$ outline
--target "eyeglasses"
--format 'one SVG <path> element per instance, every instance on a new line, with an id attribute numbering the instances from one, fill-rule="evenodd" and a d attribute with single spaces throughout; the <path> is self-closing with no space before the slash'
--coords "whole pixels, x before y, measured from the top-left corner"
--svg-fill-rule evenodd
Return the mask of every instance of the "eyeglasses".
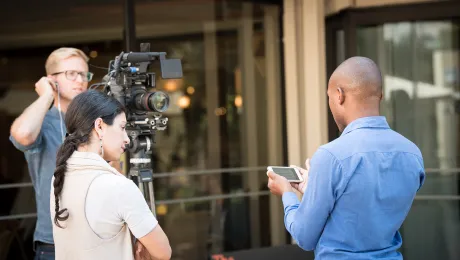
<path id="1" fill-rule="evenodd" d="M 70 70 L 66 70 L 68 71 L 57 72 L 52 74 L 53 75 L 57 75 L 63 73 L 65 73 L 65 75 L 68 80 L 75 81 L 79 75 L 81 76 L 82 80 L 87 82 L 91 81 L 92 78 L 94 74 L 90 72 L 86 72 Z"/>

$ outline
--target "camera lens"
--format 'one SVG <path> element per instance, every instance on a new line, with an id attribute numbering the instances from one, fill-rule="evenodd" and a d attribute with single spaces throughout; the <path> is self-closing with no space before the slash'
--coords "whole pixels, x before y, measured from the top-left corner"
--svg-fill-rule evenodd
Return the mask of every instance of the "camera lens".
<path id="1" fill-rule="evenodd" d="M 168 109 L 169 105 L 169 97 L 166 93 L 159 91 L 155 92 L 149 92 L 141 94 L 136 96 L 136 105 L 137 109 L 143 110 L 146 111 L 164 112 Z"/>
<path id="2" fill-rule="evenodd" d="M 154 92 L 154 94 L 152 95 L 150 95 L 149 102 L 149 107 L 154 109 L 154 110 L 158 112 L 162 112 L 166 111 L 169 106 L 169 97 L 166 93 L 162 92 Z"/>

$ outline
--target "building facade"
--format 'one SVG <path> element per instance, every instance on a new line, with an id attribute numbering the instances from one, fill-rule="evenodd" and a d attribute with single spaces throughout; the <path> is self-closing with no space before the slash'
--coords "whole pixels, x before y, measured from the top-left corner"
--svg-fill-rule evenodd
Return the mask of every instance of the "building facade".
<path id="1" fill-rule="evenodd" d="M 44 73 L 44 62 L 51 51 L 62 46 L 82 48 L 90 58 L 90 71 L 96 73 L 92 83 L 100 82 L 110 61 L 123 50 L 137 50 L 140 43 L 149 42 L 153 51 L 165 51 L 168 58 L 181 58 L 184 78 L 176 80 L 163 80 L 157 72 L 157 88 L 168 93 L 171 99 L 170 107 L 164 115 L 169 118 L 168 129 L 157 133 L 152 156 L 157 217 L 170 238 L 174 259 L 206 259 L 220 253 L 279 246 L 290 244 L 291 240 L 284 227 L 281 201 L 267 191 L 266 165 L 303 165 L 319 146 L 338 137 L 338 131 L 328 109 L 326 92 L 327 80 L 337 65 L 348 57 L 357 55 L 371 57 L 381 68 L 384 81 L 384 98 L 382 110 L 392 128 L 416 143 L 422 151 L 428 176 L 401 231 L 403 236 L 403 253 L 407 259 L 460 259 L 460 232 L 459 127 L 460 1 L 374 0 L 336 0 L 222 1 L 207 0 L 187 1 L 150 1 L 146 0 L 113 2 L 104 0 L 76 2 L 32 1 L 21 0 L 7 3 L 0 13 L 7 23 L 0 24 L 0 82 L 1 156 L 0 193 L 2 198 L 0 220 L 0 259 L 31 259 L 32 237 L 36 217 L 33 191 L 24 158 L 8 141 L 9 125 L 37 97 L 33 85 Z M 121 166 L 127 170 L 125 157 Z"/>

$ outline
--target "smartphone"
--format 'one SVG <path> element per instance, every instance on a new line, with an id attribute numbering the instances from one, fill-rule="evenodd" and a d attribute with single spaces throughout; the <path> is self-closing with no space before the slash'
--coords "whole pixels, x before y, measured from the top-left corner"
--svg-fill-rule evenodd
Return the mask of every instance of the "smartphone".
<path id="1" fill-rule="evenodd" d="M 297 168 L 292 167 L 274 166 L 268 166 L 266 170 L 271 171 L 281 176 L 283 176 L 290 182 L 298 183 L 303 182 L 303 180 L 302 176 Z"/>

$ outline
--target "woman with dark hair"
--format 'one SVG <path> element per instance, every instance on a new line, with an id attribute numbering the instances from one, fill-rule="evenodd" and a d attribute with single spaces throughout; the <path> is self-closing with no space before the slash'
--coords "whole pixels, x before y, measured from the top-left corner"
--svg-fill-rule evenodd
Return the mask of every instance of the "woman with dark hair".
<path id="1" fill-rule="evenodd" d="M 50 208 L 53 224 L 53 234 L 55 242 L 56 258 L 60 260 L 67 259 L 134 259 L 131 232 L 138 240 L 137 247 L 156 259 L 171 259 L 171 250 L 168 239 L 149 208 L 142 194 L 136 185 L 109 165 L 108 162 L 118 160 L 129 143 L 129 139 L 125 130 L 126 118 L 124 107 L 115 99 L 94 90 L 90 90 L 75 97 L 69 106 L 65 118 L 65 122 L 68 133 L 57 154 L 56 168 L 52 182 Z"/>

